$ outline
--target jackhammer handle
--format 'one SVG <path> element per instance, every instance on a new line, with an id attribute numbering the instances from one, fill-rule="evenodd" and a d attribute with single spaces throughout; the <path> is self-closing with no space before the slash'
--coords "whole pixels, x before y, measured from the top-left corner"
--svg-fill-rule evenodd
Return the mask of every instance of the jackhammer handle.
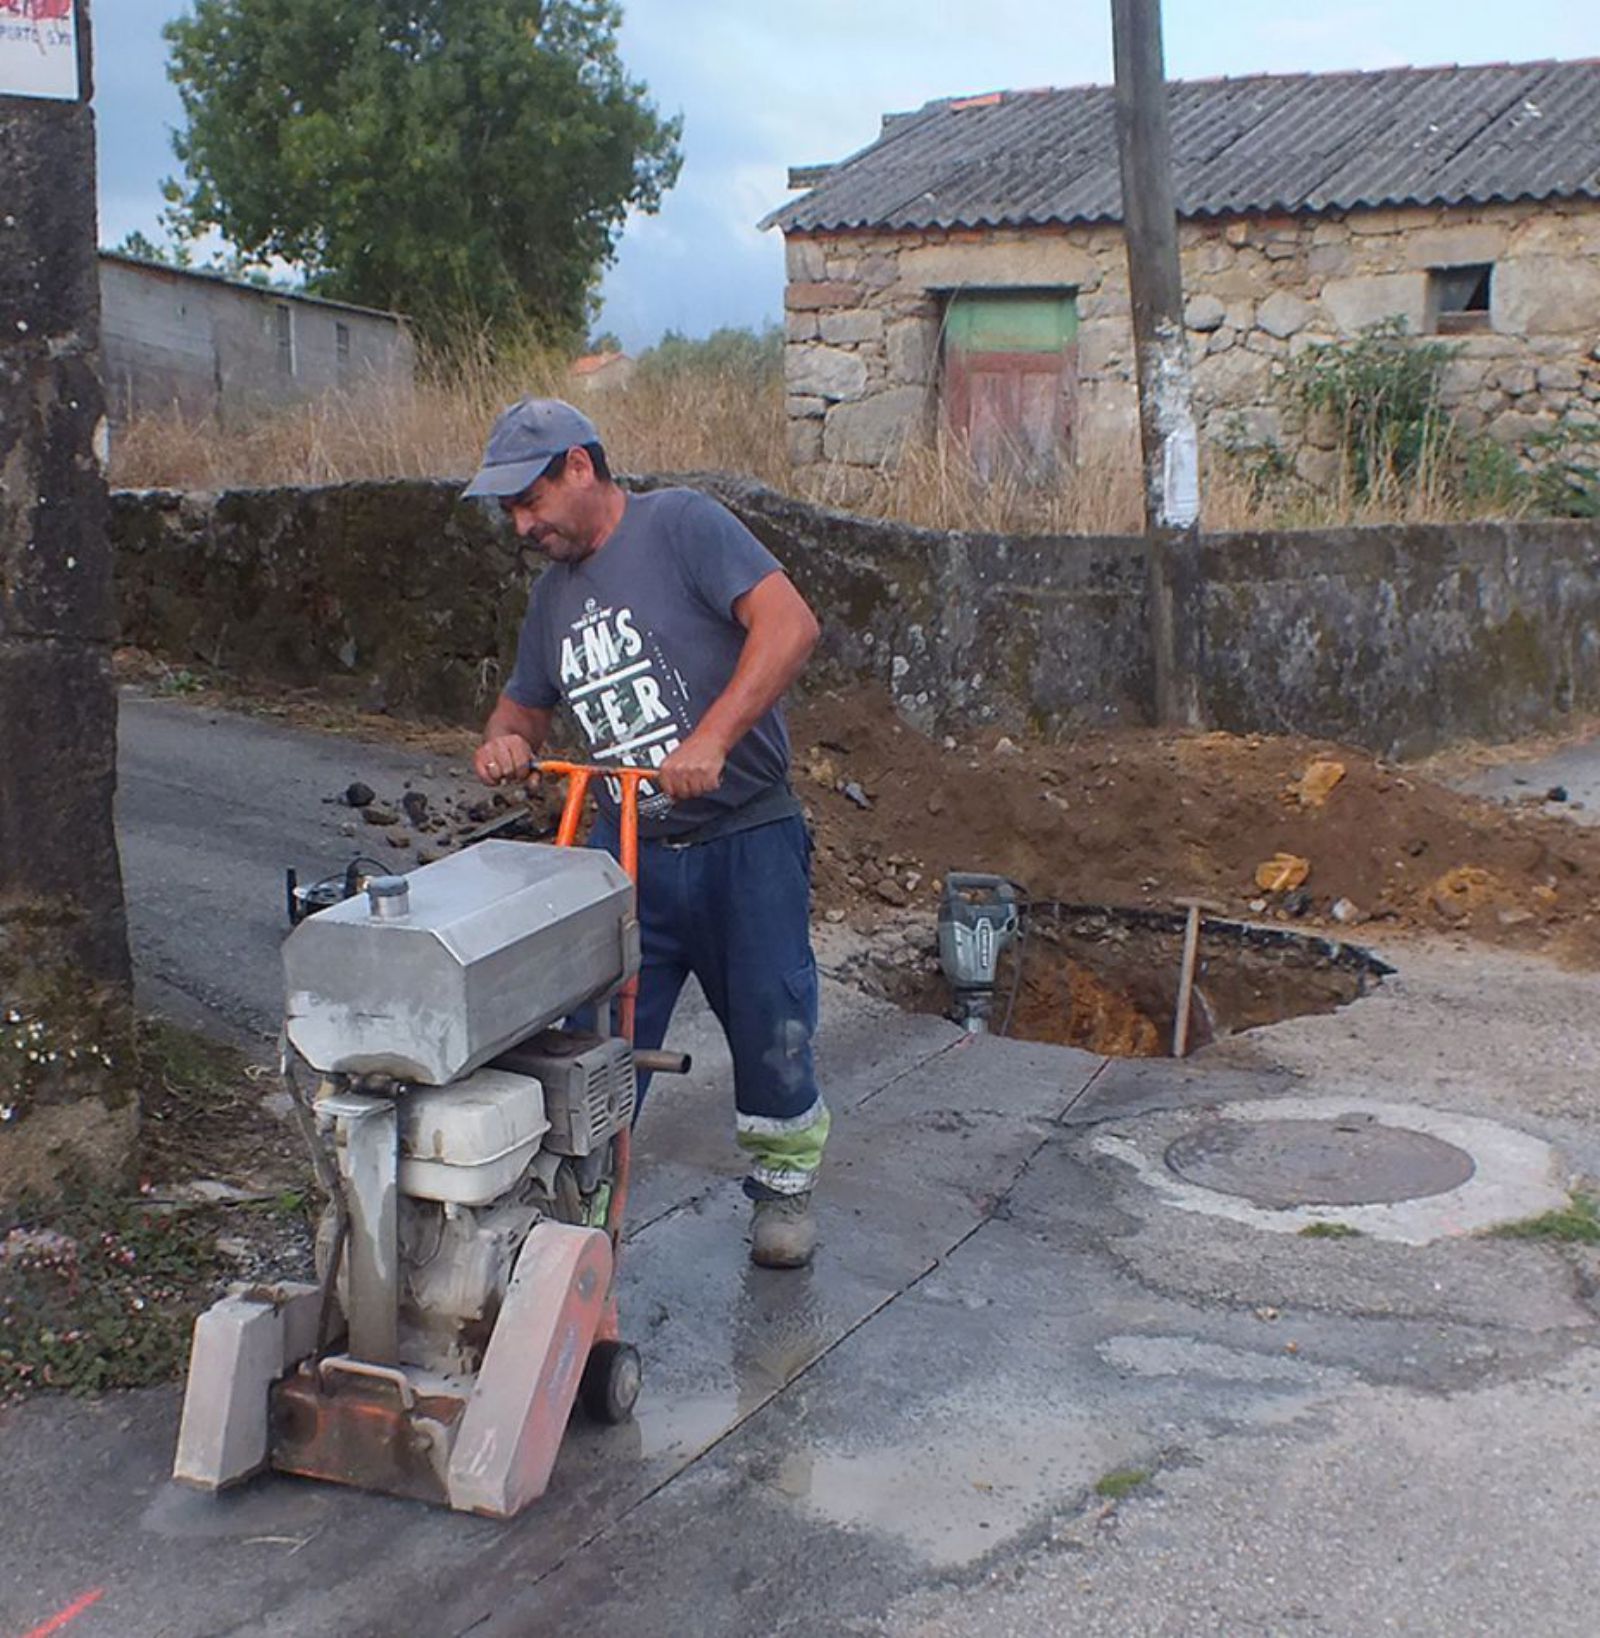
<path id="1" fill-rule="evenodd" d="M 945 878 L 947 890 L 953 893 L 968 892 L 983 889 L 992 890 L 996 897 L 1008 902 L 1016 900 L 1018 887 L 1011 879 L 997 874 L 973 872 L 950 871 Z"/>

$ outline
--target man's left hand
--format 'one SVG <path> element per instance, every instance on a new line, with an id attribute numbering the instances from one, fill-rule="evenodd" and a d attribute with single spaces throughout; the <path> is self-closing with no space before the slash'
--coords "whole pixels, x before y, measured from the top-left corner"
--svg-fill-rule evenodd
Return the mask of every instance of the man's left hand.
<path id="1" fill-rule="evenodd" d="M 720 785 L 727 752 L 718 745 L 697 735 L 692 736 L 665 759 L 655 777 L 661 788 L 676 801 L 688 800 L 711 792 Z"/>

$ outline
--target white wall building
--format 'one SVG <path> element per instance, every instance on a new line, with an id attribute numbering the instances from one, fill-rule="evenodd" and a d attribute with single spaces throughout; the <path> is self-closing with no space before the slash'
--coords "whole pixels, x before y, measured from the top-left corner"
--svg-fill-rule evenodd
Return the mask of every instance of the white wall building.
<path id="1" fill-rule="evenodd" d="M 268 289 L 214 273 L 175 268 L 110 252 L 100 253 L 103 370 L 110 417 L 117 424 L 135 413 L 177 409 L 189 417 L 227 420 L 265 408 L 313 398 L 331 390 L 381 389 L 409 391 L 414 378 L 415 346 L 405 321 L 398 315 L 314 297 Z"/>

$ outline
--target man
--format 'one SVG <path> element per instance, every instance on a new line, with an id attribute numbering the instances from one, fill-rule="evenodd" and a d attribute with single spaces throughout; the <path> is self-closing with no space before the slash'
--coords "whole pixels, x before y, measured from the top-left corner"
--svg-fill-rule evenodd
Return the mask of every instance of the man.
<path id="1" fill-rule="evenodd" d="M 481 469 L 463 493 L 496 498 L 519 534 L 550 561 L 528 601 L 513 672 L 486 724 L 474 768 L 485 784 L 525 778 L 546 740 L 555 706 L 564 700 L 589 742 L 592 761 L 655 767 L 657 778 L 640 782 L 640 915 L 643 958 L 636 1018 L 637 1046 L 658 1048 L 687 974 L 695 974 L 727 1036 L 734 1062 L 737 1140 L 752 1162 L 745 1189 L 753 1202 L 751 1256 L 764 1267 L 801 1267 L 811 1259 L 816 1237 L 809 1199 L 830 1125 L 812 1065 L 818 982 L 809 933 L 810 839 L 788 779 L 788 739 L 778 702 L 816 645 L 818 621 L 776 560 L 730 512 L 708 497 L 680 487 L 633 496 L 614 483 L 594 424 L 569 404 L 529 398 L 509 407 L 494 424 Z M 604 780 L 591 844 L 617 851 L 619 792 Z"/>

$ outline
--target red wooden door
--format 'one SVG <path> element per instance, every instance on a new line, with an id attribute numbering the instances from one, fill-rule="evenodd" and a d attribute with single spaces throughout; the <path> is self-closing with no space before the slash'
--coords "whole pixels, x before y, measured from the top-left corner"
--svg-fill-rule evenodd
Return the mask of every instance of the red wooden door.
<path id="1" fill-rule="evenodd" d="M 947 426 L 967 447 L 976 470 L 987 479 L 1006 473 L 1039 480 L 1053 476 L 1070 452 L 1076 380 L 1076 313 L 1072 296 L 1058 293 L 957 294 L 947 312 L 944 353 L 944 398 Z"/>

